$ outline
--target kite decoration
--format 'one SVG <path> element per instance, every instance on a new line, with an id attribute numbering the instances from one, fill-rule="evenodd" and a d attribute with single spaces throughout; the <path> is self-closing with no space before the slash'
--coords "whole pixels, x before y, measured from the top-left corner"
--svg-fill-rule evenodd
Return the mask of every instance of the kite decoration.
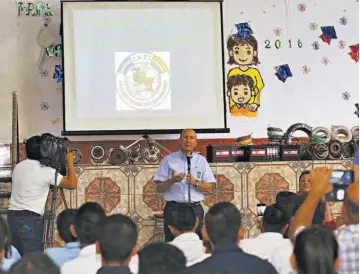
<path id="1" fill-rule="evenodd" d="M 283 64 L 285 65 L 282 65 L 275 67 L 276 72 L 275 74 L 278 78 L 278 79 L 284 83 L 288 77 L 292 77 L 293 75 L 288 64 Z"/>
<path id="2" fill-rule="evenodd" d="M 348 53 L 350 55 L 351 59 L 352 59 L 357 63 L 359 60 L 359 44 L 357 44 L 353 45 L 349 46 L 349 47 L 351 51 L 352 52 Z"/>
<path id="3" fill-rule="evenodd" d="M 247 23 L 242 23 L 236 24 L 237 30 L 238 30 L 237 35 L 238 38 L 243 40 L 247 40 L 248 39 L 250 35 L 254 34 L 254 33 L 249 24 L 246 22 Z"/>
<path id="4" fill-rule="evenodd" d="M 323 42 L 328 43 L 326 44 L 330 45 L 332 39 L 337 39 L 337 35 L 334 27 L 332 26 L 323 26 L 322 28 L 321 26 L 322 35 L 319 37 L 321 38 Z"/>

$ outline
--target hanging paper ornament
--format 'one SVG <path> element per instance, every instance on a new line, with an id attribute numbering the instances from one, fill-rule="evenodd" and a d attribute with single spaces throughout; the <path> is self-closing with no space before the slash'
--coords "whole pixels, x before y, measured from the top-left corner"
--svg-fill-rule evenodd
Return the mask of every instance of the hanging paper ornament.
<path id="1" fill-rule="evenodd" d="M 323 26 L 322 28 L 321 26 L 322 35 L 320 37 L 324 42 L 330 45 L 332 39 L 337 39 L 337 37 L 335 29 L 333 26 Z"/>
<path id="2" fill-rule="evenodd" d="M 56 79 L 58 83 L 63 81 L 63 67 L 60 65 L 56 65 L 55 67 L 55 71 L 53 75 L 53 79 Z"/>
<path id="3" fill-rule="evenodd" d="M 351 59 L 352 59 L 356 62 L 360 61 L 359 60 L 359 44 L 357 44 L 353 45 L 349 46 L 349 47 L 351 51 L 352 52 L 348 53 L 350 55 Z"/>
<path id="4" fill-rule="evenodd" d="M 278 79 L 284 83 L 288 77 L 292 77 L 293 75 L 288 64 L 283 64 L 285 65 L 282 65 L 275 67 L 276 72 L 275 74 L 278 78 Z"/>
<path id="5" fill-rule="evenodd" d="M 247 40 L 250 35 L 254 34 L 254 33 L 249 24 L 247 22 L 245 23 L 241 23 L 234 25 L 236 26 L 238 31 L 237 33 L 237 37 L 242 40 Z"/>

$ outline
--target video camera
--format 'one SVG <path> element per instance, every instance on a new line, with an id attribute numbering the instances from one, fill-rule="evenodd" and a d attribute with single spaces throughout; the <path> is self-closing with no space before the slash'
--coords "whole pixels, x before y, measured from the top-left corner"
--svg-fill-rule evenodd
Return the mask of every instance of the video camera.
<path id="1" fill-rule="evenodd" d="M 51 167 L 57 170 L 61 175 L 66 176 L 66 163 L 65 156 L 68 151 L 68 148 L 71 142 L 66 138 L 56 137 L 49 133 L 45 133 L 40 136 L 41 140 L 40 141 L 40 153 L 41 157 L 40 159 L 40 163 L 45 166 Z"/>

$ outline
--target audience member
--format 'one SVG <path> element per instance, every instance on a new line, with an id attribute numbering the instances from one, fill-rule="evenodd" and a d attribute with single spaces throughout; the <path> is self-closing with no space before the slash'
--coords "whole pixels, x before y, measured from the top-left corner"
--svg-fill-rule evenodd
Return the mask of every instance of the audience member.
<path id="1" fill-rule="evenodd" d="M 39 252 L 34 252 L 24 256 L 21 260 L 17 261 L 10 269 L 9 274 L 60 274 L 60 270 L 57 266 L 46 254 Z"/>
<path id="2" fill-rule="evenodd" d="M 8 271 L 13 264 L 17 261 L 21 259 L 21 255 L 19 253 L 16 248 L 10 245 L 11 239 L 11 234 L 10 229 L 7 222 L 4 218 L 0 216 L 0 246 L 0 250 L 5 251 L 4 252 L 0 254 L 4 254 L 1 261 L 0 266 L 1 270 Z M 1 242 L 2 237 L 5 237 L 4 244 L 2 245 Z M 1 247 L 1 246 L 5 246 L 4 247 L 2 250 Z"/>
<path id="3" fill-rule="evenodd" d="M 57 267 L 62 267 L 64 263 L 72 260 L 78 257 L 80 250 L 80 245 L 77 241 L 77 238 L 71 233 L 70 226 L 74 225 L 75 217 L 78 209 L 66 209 L 58 215 L 56 223 L 57 223 L 57 228 L 60 238 L 65 242 L 65 246 L 63 247 L 49 248 L 45 250 L 45 254 L 46 254 L 59 266 Z"/>
<path id="4" fill-rule="evenodd" d="M 300 232 L 296 238 L 293 253 L 291 257 L 291 262 L 293 269 L 302 274 L 336 274 L 339 268 L 338 245 L 334 235 L 332 229 L 328 227 L 315 225 Z"/>
<path id="5" fill-rule="evenodd" d="M 335 231 L 335 233 L 339 247 L 340 267 L 339 274 L 352 274 L 359 273 L 359 182 L 357 181 L 348 187 L 342 209 L 343 220 L 345 225 Z M 302 206 L 301 206 L 293 220 L 290 230 L 290 234 L 291 238 L 295 239 L 295 236 L 305 227 L 311 226 L 311 222 L 316 208 L 319 202 L 326 193 L 332 191 L 333 187 L 330 183 L 330 179 L 332 170 L 325 167 L 313 169 L 311 172 L 313 187 L 311 191 Z"/>
<path id="6" fill-rule="evenodd" d="M 205 217 L 205 226 L 203 229 L 203 233 L 209 240 L 213 249 L 212 256 L 199 263 L 194 265 L 189 268 L 189 273 L 200 273 L 203 271 L 210 269 L 214 270 L 218 269 L 227 271 L 231 274 L 239 273 L 239 271 L 249 274 L 261 273 L 265 274 L 270 273 L 276 273 L 274 267 L 269 263 L 253 255 L 247 254 L 240 249 L 238 245 L 240 239 L 243 232 L 241 226 L 241 217 L 240 213 L 234 205 L 226 202 L 222 202 L 211 207 Z"/>
<path id="7" fill-rule="evenodd" d="M 296 205 L 297 197 L 296 193 L 288 191 L 281 191 L 283 192 L 279 192 L 276 197 L 276 205 L 282 209 L 286 214 L 288 217 L 289 215 L 289 225 L 290 225 L 291 218 L 293 215 L 294 209 Z M 288 234 L 289 226 L 288 227 L 286 231 L 283 236 L 287 239 L 288 238 Z"/>
<path id="8" fill-rule="evenodd" d="M 202 241 L 199 237 L 195 232 L 199 221 L 196 216 L 193 208 L 186 204 L 177 204 L 173 207 L 171 219 L 169 217 L 169 228 L 171 232 L 175 239 L 169 243 L 179 248 L 184 254 L 186 258 L 187 262 L 187 267 L 193 264 L 202 257 L 204 256 L 205 252 L 205 248 Z"/>
<path id="9" fill-rule="evenodd" d="M 110 274 L 114 273 L 119 274 L 131 274 L 130 270 L 128 266 L 131 257 L 137 253 L 136 245 L 138 234 L 136 225 L 129 217 L 119 214 L 108 217 L 99 227 L 99 231 L 97 247 L 100 251 L 102 259 L 102 267 L 97 272 L 97 274 Z"/>
<path id="10" fill-rule="evenodd" d="M 241 240 L 239 245 L 241 249 L 245 252 L 259 257 L 265 260 L 269 260 L 274 251 L 280 252 L 282 248 L 290 251 L 289 257 L 291 255 L 292 245 L 291 240 L 283 238 L 283 234 L 286 232 L 289 225 L 289 218 L 283 210 L 275 204 L 272 205 L 267 206 L 265 210 L 264 215 L 262 219 L 263 233 L 254 238 L 252 238 Z"/>
<path id="11" fill-rule="evenodd" d="M 314 225 L 319 225 L 324 223 L 325 217 L 325 213 L 326 209 L 325 205 L 321 199 L 318 204 L 313 215 L 311 223 Z M 296 202 L 292 216 L 293 215 L 294 217 L 301 206 L 302 206 L 309 194 L 310 193 L 305 193 L 303 194 L 298 196 L 296 200 Z"/>
<path id="12" fill-rule="evenodd" d="M 76 273 L 81 270 L 82 273 L 91 274 L 95 274 L 101 266 L 101 257 L 97 255 L 95 242 L 97 241 L 97 226 L 107 218 L 103 209 L 99 204 L 92 202 L 87 202 L 79 208 L 75 218 L 74 225 L 70 228 L 73 235 L 79 240 L 80 244 L 80 249 L 79 256 L 73 260 L 65 263 L 61 269 L 61 274 L 72 274 Z"/>
<path id="13" fill-rule="evenodd" d="M 186 269 L 186 259 L 182 251 L 175 246 L 163 243 L 153 243 L 146 246 L 138 253 L 139 257 L 139 274 L 181 274 L 185 273 Z"/>

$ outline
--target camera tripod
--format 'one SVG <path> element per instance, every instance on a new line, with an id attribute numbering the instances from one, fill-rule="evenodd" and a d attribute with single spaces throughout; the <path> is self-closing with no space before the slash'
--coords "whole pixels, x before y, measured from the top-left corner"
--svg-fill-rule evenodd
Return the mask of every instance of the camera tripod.
<path id="1" fill-rule="evenodd" d="M 44 220 L 44 232 L 43 241 L 45 246 L 49 247 L 53 247 L 55 240 L 55 235 L 54 235 L 56 224 L 56 207 L 58 199 L 58 194 L 60 190 L 60 192 L 62 201 L 64 204 L 65 209 L 68 209 L 68 207 L 65 195 L 63 189 L 58 187 L 56 184 L 58 175 L 58 171 L 56 171 L 55 176 L 55 186 L 54 186 L 50 188 L 51 194 L 49 193 L 51 196 L 51 202 L 50 207 L 49 209 L 45 209 Z"/>

